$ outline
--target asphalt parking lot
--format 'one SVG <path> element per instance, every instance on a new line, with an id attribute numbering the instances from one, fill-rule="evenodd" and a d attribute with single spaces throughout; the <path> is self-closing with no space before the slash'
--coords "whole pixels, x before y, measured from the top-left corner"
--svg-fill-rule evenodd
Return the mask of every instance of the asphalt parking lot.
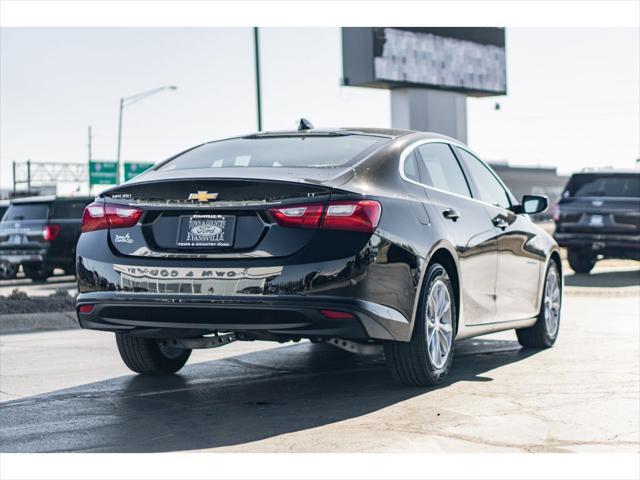
<path id="1" fill-rule="evenodd" d="M 568 276 L 560 336 L 555 348 L 542 351 L 522 351 L 512 331 L 459 342 L 451 374 L 444 386 L 427 390 L 395 385 L 381 357 L 354 356 L 326 345 L 238 342 L 219 349 L 195 352 L 181 374 L 165 378 L 146 378 L 133 375 L 121 364 L 112 334 L 75 330 L 0 336 L 0 449 L 5 452 L 49 452 L 72 451 L 113 452 L 219 451 L 256 452 L 640 452 L 640 273 L 637 264 L 619 266 L 603 263 L 589 276 Z"/>
<path id="2" fill-rule="evenodd" d="M 23 291 L 30 296 L 47 296 L 60 289 L 64 289 L 71 295 L 77 295 L 77 284 L 74 275 L 64 275 L 62 271 L 56 270 L 55 275 L 43 282 L 35 282 L 27 278 L 20 272 L 18 277 L 10 280 L 0 280 L 0 295 L 7 296 L 15 289 Z"/>

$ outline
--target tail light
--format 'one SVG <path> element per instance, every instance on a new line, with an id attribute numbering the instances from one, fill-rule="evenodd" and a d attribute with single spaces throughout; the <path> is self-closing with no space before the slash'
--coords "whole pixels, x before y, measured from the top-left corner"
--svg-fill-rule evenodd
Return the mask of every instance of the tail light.
<path id="1" fill-rule="evenodd" d="M 43 239 L 45 241 L 51 241 L 55 240 L 58 236 L 61 230 L 60 225 L 54 224 L 49 224 L 44 226 L 42 233 Z"/>
<path id="2" fill-rule="evenodd" d="M 323 228 L 334 229 L 358 231 L 372 233 L 376 228 L 380 219 L 381 207 L 378 202 L 369 200 L 354 202 L 330 202 L 326 210 L 322 225 Z"/>
<path id="3" fill-rule="evenodd" d="M 282 227 L 337 229 L 373 233 L 378 225 L 381 213 L 381 206 L 378 202 L 370 200 L 362 200 L 360 201 L 339 201 L 329 202 L 328 205 L 318 204 L 301 205 L 282 208 L 273 208 L 268 211 Z"/>
<path id="4" fill-rule="evenodd" d="M 139 208 L 97 203 L 94 202 L 86 207 L 83 215 L 81 231 L 86 232 L 110 228 L 124 228 L 134 226 L 142 216 L 143 210 Z"/>
<path id="5" fill-rule="evenodd" d="M 556 203 L 551 206 L 550 211 L 551 216 L 554 222 L 557 222 L 559 219 L 559 205 Z"/>

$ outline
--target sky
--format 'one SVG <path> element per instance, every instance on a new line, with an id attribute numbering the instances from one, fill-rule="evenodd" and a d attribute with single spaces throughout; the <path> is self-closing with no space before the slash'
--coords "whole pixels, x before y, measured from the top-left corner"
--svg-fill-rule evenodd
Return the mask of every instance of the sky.
<path id="1" fill-rule="evenodd" d="M 87 128 L 93 126 L 92 158 L 110 160 L 116 157 L 119 98 L 165 85 L 177 85 L 177 91 L 163 91 L 124 109 L 122 156 L 125 161 L 159 161 L 194 145 L 210 140 L 256 131 L 256 112 L 252 29 L 239 28 L 1 28 L 0 33 L 0 186 L 6 188 L 12 184 L 11 163 L 24 160 L 78 163 L 87 161 Z M 640 154 L 640 30 L 632 28 L 507 28 L 507 60 L 508 92 L 506 96 L 468 99 L 468 144 L 485 159 L 506 161 L 515 165 L 556 166 L 562 174 L 588 167 L 633 167 Z M 301 116 L 309 118 L 317 127 L 344 126 L 390 127 L 390 93 L 384 90 L 341 86 L 340 28 L 261 28 L 261 57 L 264 129 L 293 129 Z"/>

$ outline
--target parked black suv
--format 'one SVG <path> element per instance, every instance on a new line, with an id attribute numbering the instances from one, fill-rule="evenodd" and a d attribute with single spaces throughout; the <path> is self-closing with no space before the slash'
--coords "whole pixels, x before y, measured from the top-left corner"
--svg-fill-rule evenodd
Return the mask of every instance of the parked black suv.
<path id="1" fill-rule="evenodd" d="M 6 260 L 0 257 L 0 280 L 14 278 L 17 272 L 19 266 L 9 262 Z M 7 210 L 9 206 L 9 200 L 0 200 L 0 221 Z"/>
<path id="2" fill-rule="evenodd" d="M 640 172 L 601 172 L 576 173 L 569 180 L 554 213 L 556 223 L 555 238 L 559 245 L 567 248 L 569 264 L 574 271 L 580 273 L 589 273 L 599 258 L 615 258 L 640 260 Z"/>
<path id="3" fill-rule="evenodd" d="M 74 197 L 68 198 L 49 196 L 41 196 L 16 199 L 12 200 L 0 223 L 0 261 L 16 265 L 21 264 L 26 276 L 34 280 L 44 280 L 53 274 L 53 269 L 57 267 L 69 274 L 75 274 L 75 258 L 76 244 L 80 235 L 81 221 L 84 207 L 92 201 L 94 197 Z"/>

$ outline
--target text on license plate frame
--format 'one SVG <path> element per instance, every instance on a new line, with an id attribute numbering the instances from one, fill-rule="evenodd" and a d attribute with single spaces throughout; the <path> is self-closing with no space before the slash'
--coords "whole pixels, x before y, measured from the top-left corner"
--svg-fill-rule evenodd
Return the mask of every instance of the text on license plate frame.
<path id="1" fill-rule="evenodd" d="M 229 248 L 233 247 L 235 236 L 236 216 L 232 215 L 221 215 L 199 214 L 197 215 L 181 215 L 179 223 L 176 245 L 181 248 Z"/>

